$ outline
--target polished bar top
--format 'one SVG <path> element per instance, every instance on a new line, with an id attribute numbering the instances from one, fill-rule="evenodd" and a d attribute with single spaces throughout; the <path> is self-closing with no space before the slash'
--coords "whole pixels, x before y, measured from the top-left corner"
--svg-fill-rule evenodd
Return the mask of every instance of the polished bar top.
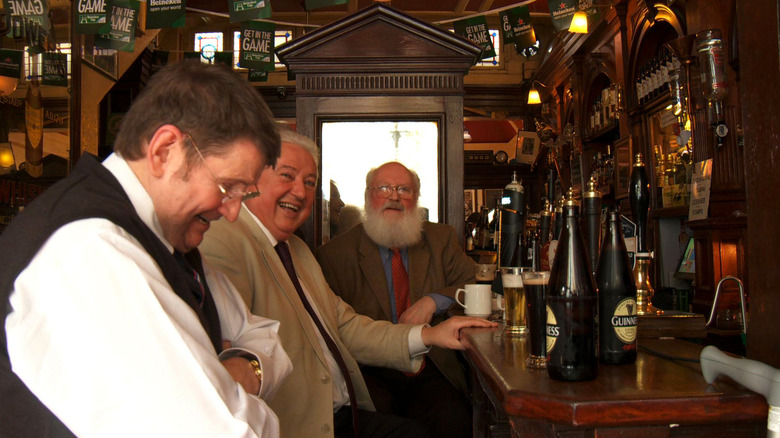
<path id="1" fill-rule="evenodd" d="M 674 339 L 641 339 L 639 345 L 638 358 L 634 364 L 622 365 L 599 365 L 597 380 L 581 382 L 563 382 L 550 379 L 545 371 L 526 368 L 527 347 L 526 338 L 514 339 L 504 337 L 500 326 L 492 329 L 463 329 L 461 337 L 470 361 L 479 373 L 484 385 L 488 386 L 509 416 L 585 427 L 616 426 L 657 424 L 661 425 L 718 422 L 766 421 L 768 409 L 765 398 L 722 376 L 712 385 L 708 385 L 703 378 L 698 360 L 702 346 L 686 341 Z"/>

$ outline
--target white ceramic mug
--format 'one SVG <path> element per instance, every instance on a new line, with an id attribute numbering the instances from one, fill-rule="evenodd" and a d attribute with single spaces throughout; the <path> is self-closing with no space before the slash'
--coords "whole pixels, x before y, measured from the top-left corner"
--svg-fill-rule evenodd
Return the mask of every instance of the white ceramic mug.
<path id="1" fill-rule="evenodd" d="M 492 312 L 492 301 L 493 295 L 490 284 L 466 284 L 463 289 L 457 289 L 455 296 L 456 302 L 464 308 L 464 313 L 469 316 L 473 316 L 477 317 L 486 318 L 490 316 Z M 461 291 L 465 295 L 464 302 L 460 301 L 460 295 Z"/>

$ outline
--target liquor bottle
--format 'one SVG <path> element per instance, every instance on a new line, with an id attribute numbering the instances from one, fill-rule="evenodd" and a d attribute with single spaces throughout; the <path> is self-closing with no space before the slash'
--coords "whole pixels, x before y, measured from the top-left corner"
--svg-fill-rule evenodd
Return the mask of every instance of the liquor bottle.
<path id="1" fill-rule="evenodd" d="M 25 102 L 25 119 L 26 123 L 25 142 L 25 169 L 28 174 L 33 177 L 40 177 L 43 173 L 43 124 L 44 114 L 41 91 L 38 82 L 37 78 L 32 78 L 28 85 Z"/>
<path id="2" fill-rule="evenodd" d="M 598 287 L 599 343 L 599 358 L 602 363 L 613 364 L 633 363 L 636 359 L 637 317 L 636 289 L 632 270 L 623 236 L 621 219 L 618 211 L 611 211 L 596 271 L 596 282 Z"/>
<path id="3" fill-rule="evenodd" d="M 547 341 L 548 375 L 555 380 L 574 381 L 589 380 L 596 377 L 598 365 L 596 346 L 596 321 L 597 301 L 596 288 L 579 223 L 579 206 L 574 197 L 573 189 L 569 188 L 564 207 L 565 223 L 551 269 L 547 302 Z"/>

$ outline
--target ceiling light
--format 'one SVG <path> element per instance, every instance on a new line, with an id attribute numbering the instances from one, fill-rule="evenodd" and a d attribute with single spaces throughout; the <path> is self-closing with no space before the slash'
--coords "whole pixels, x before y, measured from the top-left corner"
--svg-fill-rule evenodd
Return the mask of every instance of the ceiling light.
<path id="1" fill-rule="evenodd" d="M 569 29 L 569 32 L 574 33 L 588 33 L 587 15 L 584 11 L 580 10 L 573 15 Z"/>

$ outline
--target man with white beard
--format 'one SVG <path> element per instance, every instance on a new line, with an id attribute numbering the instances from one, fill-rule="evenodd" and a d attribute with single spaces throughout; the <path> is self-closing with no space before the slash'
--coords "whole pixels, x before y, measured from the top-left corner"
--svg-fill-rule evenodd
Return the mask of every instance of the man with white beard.
<path id="1" fill-rule="evenodd" d="M 475 283 L 475 265 L 459 245 L 455 229 L 449 225 L 427 222 L 422 219 L 418 206 L 420 183 L 418 175 L 399 162 L 388 162 L 368 172 L 366 179 L 365 204 L 365 219 L 363 223 L 332 239 L 315 252 L 331 289 L 361 314 L 398 323 L 438 323 L 447 316 L 443 313 L 452 305 L 455 291 L 468 283 Z M 365 366 L 361 369 L 378 411 L 418 419 L 427 424 L 433 436 L 450 437 L 471 436 L 471 409 L 468 397 L 465 365 L 453 351 L 433 347 L 421 372 L 411 375 L 385 368 Z"/>

